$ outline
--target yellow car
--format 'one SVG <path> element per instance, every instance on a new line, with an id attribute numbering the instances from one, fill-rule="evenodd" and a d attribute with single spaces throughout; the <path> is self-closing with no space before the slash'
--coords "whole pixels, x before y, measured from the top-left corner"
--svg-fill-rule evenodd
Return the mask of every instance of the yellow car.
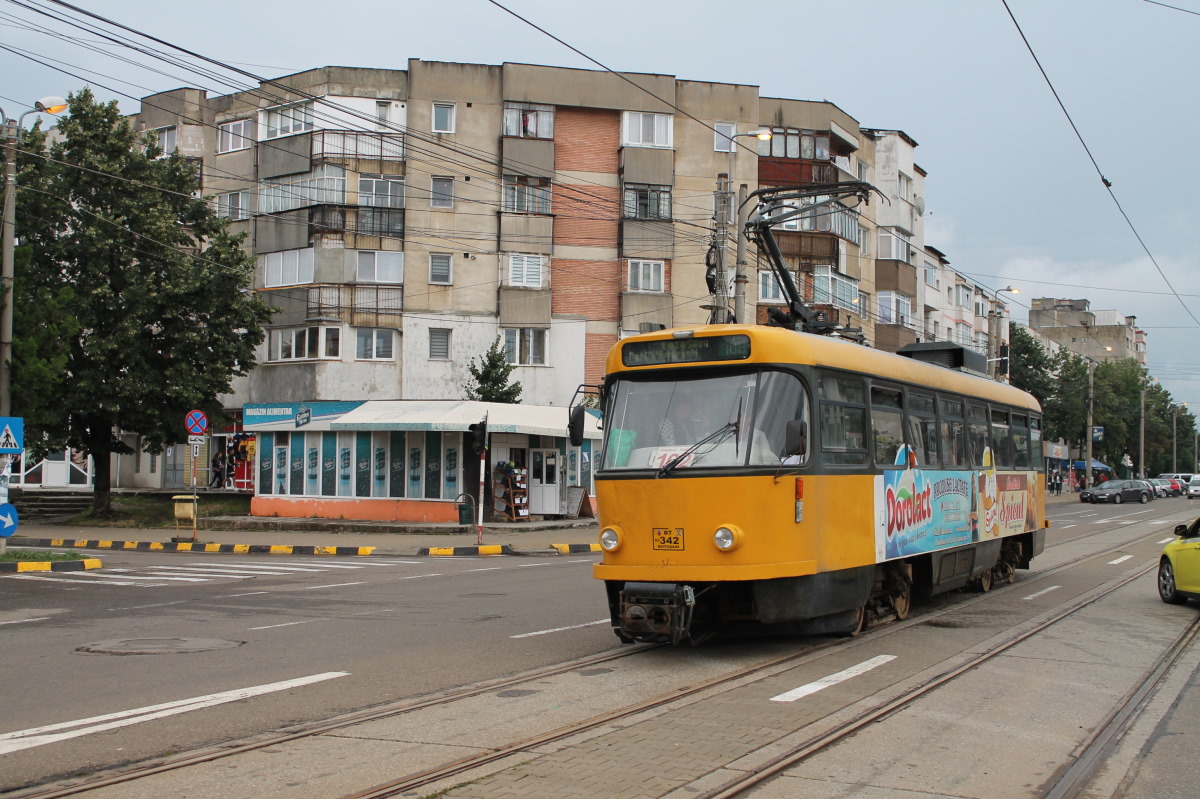
<path id="1" fill-rule="evenodd" d="M 1183 604 L 1189 598 L 1200 599 L 1200 518 L 1187 525 L 1178 525 L 1173 532 L 1178 538 L 1165 546 L 1160 561 L 1157 584 L 1160 597 L 1164 602 L 1171 604 Z"/>

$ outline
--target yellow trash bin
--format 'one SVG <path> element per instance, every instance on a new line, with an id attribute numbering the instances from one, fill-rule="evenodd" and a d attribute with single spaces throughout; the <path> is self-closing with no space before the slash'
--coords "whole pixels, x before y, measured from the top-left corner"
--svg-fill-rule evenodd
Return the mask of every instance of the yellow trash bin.
<path id="1" fill-rule="evenodd" d="M 197 497 L 192 495 L 178 495 L 172 497 L 174 503 L 174 514 L 177 521 L 186 521 L 190 522 L 196 518 Z"/>

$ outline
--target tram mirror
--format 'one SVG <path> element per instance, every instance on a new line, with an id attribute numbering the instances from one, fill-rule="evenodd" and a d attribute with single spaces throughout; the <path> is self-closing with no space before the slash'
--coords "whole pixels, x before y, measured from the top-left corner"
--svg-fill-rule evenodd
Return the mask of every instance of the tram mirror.
<path id="1" fill-rule="evenodd" d="M 584 405 L 576 405 L 570 411 L 568 430 L 570 443 L 574 447 L 580 447 L 583 441 L 584 419 L 586 411 Z"/>
<path id="2" fill-rule="evenodd" d="M 785 432 L 785 450 L 781 457 L 787 457 L 793 455 L 802 455 L 807 449 L 807 422 L 802 420 L 791 420 L 786 423 Z"/>

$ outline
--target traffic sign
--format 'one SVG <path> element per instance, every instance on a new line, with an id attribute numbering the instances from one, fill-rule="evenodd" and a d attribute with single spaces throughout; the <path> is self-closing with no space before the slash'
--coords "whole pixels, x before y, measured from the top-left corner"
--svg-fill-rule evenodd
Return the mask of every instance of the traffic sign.
<path id="1" fill-rule="evenodd" d="M 7 538 L 13 535 L 17 528 L 19 519 L 17 511 L 13 505 L 5 503 L 0 505 L 0 538 Z"/>
<path id="2" fill-rule="evenodd" d="M 200 444 L 192 444 L 192 454 L 193 458 L 200 456 Z"/>
<path id="3" fill-rule="evenodd" d="M 201 435 L 207 430 L 208 424 L 208 420 L 206 414 L 198 410 L 191 410 L 185 418 L 185 426 L 188 432 L 193 435 Z"/>
<path id="4" fill-rule="evenodd" d="M 24 417 L 0 417 L 0 454 L 17 454 L 23 452 Z"/>
<path id="5" fill-rule="evenodd" d="M 202 435 L 189 435 L 188 439 L 188 443 L 194 445 L 201 445 L 206 441 L 206 437 Z"/>

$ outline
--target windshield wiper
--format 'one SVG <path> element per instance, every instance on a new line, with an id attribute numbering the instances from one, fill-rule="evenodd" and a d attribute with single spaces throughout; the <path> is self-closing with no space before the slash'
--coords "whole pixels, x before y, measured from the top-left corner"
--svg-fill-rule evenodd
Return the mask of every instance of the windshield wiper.
<path id="1" fill-rule="evenodd" d="M 739 426 L 739 420 L 734 420 L 701 439 L 662 466 L 658 471 L 658 477 L 665 477 L 677 468 L 684 460 L 697 451 L 700 447 L 709 442 L 718 443 L 731 429 L 736 437 Z"/>

